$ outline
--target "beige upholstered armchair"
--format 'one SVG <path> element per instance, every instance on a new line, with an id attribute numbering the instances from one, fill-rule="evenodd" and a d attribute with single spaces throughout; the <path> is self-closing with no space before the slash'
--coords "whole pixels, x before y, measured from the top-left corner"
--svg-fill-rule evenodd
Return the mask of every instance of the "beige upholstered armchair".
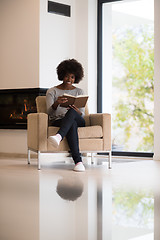
<path id="1" fill-rule="evenodd" d="M 32 113 L 28 114 L 27 131 L 28 156 L 28 164 L 30 164 L 30 151 L 38 152 L 38 169 L 42 168 L 41 167 L 40 162 L 40 153 L 55 153 L 60 152 L 58 153 L 68 152 L 69 148 L 67 142 L 65 138 L 61 142 L 58 148 L 54 148 L 48 141 L 48 137 L 57 133 L 58 127 L 48 126 L 48 117 L 46 107 L 46 96 L 38 96 L 36 99 L 37 113 Z M 86 126 L 78 128 L 79 141 L 80 153 L 90 153 L 94 153 L 109 152 L 109 156 L 108 167 L 111 168 L 111 115 L 106 113 L 88 114 L 87 110 L 86 108 L 86 113 L 85 118 Z"/>

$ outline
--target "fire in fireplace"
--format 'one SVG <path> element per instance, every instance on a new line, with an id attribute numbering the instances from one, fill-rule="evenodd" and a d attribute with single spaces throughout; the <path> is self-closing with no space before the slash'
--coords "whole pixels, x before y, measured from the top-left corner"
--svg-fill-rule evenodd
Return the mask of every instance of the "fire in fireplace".
<path id="1" fill-rule="evenodd" d="M 35 100 L 37 96 L 42 95 L 42 96 L 47 94 L 46 93 L 47 89 L 41 88 L 29 88 L 25 89 L 6 89 L 0 90 L 0 110 L 1 114 L 0 121 L 0 129 L 26 129 L 27 127 L 27 116 L 29 113 L 33 113 L 37 111 L 36 109 L 36 105 Z"/>

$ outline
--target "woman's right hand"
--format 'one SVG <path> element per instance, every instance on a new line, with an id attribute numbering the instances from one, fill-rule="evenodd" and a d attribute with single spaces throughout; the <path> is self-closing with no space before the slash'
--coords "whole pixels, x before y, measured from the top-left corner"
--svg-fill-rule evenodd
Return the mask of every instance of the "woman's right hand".
<path id="1" fill-rule="evenodd" d="M 59 96 L 56 101 L 58 104 L 58 105 L 64 103 L 68 101 L 68 99 L 67 98 L 63 96 Z"/>
<path id="2" fill-rule="evenodd" d="M 68 101 L 68 99 L 67 98 L 63 96 L 59 96 L 52 106 L 53 109 L 56 110 L 58 106 L 59 105 Z"/>

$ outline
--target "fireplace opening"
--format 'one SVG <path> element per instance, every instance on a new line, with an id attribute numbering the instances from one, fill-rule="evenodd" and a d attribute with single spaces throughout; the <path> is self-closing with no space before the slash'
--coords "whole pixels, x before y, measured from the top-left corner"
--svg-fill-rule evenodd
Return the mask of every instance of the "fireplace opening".
<path id="1" fill-rule="evenodd" d="M 37 96 L 41 96 L 46 95 L 46 93 L 47 89 L 43 88 L 28 88 L 26 89 L 8 89 L 0 90 L 0 110 L 1 114 L 0 121 L 0 129 L 27 129 L 27 116 L 29 113 L 33 113 L 37 112 L 35 100 Z"/>

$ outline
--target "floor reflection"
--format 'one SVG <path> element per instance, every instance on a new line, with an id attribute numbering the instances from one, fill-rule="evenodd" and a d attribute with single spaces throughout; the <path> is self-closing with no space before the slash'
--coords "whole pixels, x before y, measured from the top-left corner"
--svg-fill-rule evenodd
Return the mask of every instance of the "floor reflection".
<path id="1" fill-rule="evenodd" d="M 41 239 L 45 239 L 50 240 L 55 233 L 58 239 L 75 239 L 98 240 L 107 239 L 114 240 L 123 239 L 121 240 L 136 239 L 148 239 L 153 240 L 154 222 L 154 195 L 153 191 L 149 190 L 133 188 L 131 190 L 127 189 L 117 189 L 112 186 L 112 181 L 104 176 L 98 179 L 91 176 L 84 176 L 83 174 L 79 175 L 71 173 L 70 176 L 61 175 L 56 177 L 43 174 L 40 177 L 40 223 Z M 46 221 L 48 223 L 52 222 L 52 224 L 45 225 Z M 63 225 L 63 231 L 60 229 Z"/>
<path id="2" fill-rule="evenodd" d="M 153 191 L 143 191 L 145 190 L 129 191 L 131 190 L 126 191 L 119 189 L 115 189 L 117 190 L 113 190 L 113 199 L 112 208 L 113 206 L 112 215 L 113 227 L 112 234 L 114 240 L 118 237 L 116 236 L 121 236 L 122 239 L 134 239 L 138 236 L 150 235 L 150 239 L 153 239 L 154 223 L 154 196 Z"/>
<path id="3" fill-rule="evenodd" d="M 125 165 L 115 165 L 111 171 L 107 169 L 106 165 L 86 166 L 86 173 L 76 173 L 72 171 L 73 165 L 59 164 L 47 167 L 44 165 L 42 171 L 37 171 L 36 165 L 28 166 L 19 162 L 7 164 L 4 160 L 2 165 L 0 159 L 0 240 L 92 240 L 160 240 L 159 229 L 160 191 L 158 186 L 160 163 L 155 165 L 151 163 L 144 171 L 138 171 L 143 164 L 134 163 Z M 148 169 L 153 173 L 148 175 Z M 137 174 L 135 179 L 135 173 Z"/>
<path id="4" fill-rule="evenodd" d="M 55 235 L 57 239 L 86 239 L 87 233 L 87 211 L 88 205 L 86 201 L 87 199 L 87 185 L 84 181 L 83 176 L 74 174 L 70 171 L 70 176 L 64 172 L 64 175 L 63 173 L 56 175 L 45 173 L 43 172 L 40 176 L 40 239 L 52 240 Z"/>
<path id="5" fill-rule="evenodd" d="M 0 169 L 0 240 L 39 240 L 39 178 L 37 174 L 33 174 L 29 173 L 23 171 L 23 167 L 19 169 L 19 167 L 15 168 L 11 165 L 11 167 L 3 170 L 3 168 Z"/>
<path id="6" fill-rule="evenodd" d="M 60 179 L 58 181 L 56 189 L 57 194 L 63 199 L 65 200 L 74 201 L 82 195 L 83 191 L 83 183 L 78 176 L 66 176 L 68 177 L 63 177 Z"/>

